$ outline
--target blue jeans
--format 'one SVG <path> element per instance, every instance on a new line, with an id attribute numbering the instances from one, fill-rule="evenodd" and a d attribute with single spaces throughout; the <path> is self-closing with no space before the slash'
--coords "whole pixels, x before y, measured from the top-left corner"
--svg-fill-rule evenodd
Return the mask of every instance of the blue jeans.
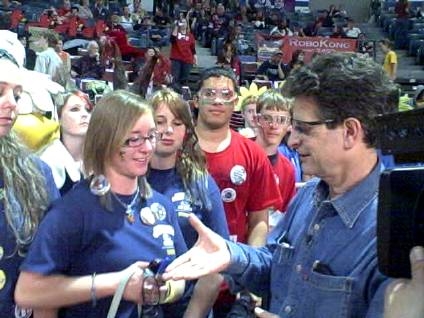
<path id="1" fill-rule="evenodd" d="M 171 67 L 172 75 L 174 80 L 174 84 L 175 84 L 181 87 L 187 85 L 189 75 L 191 71 L 193 65 L 189 63 L 185 63 L 181 61 L 172 59 L 171 62 Z"/>

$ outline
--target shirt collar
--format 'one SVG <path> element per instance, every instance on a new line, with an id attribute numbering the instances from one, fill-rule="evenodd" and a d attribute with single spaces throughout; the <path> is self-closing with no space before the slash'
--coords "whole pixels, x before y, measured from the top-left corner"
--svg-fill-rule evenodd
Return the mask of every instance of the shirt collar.
<path id="1" fill-rule="evenodd" d="M 369 202 L 376 197 L 378 193 L 380 172 L 383 169 L 379 161 L 369 174 L 358 184 L 347 192 L 331 200 L 327 200 L 333 207 L 339 215 L 343 222 L 348 228 L 352 228 L 364 209 L 368 206 Z M 319 205 L 328 197 L 329 189 L 328 184 L 321 179 L 317 185 L 314 197 L 315 204 Z"/>
<path id="2" fill-rule="evenodd" d="M 182 33 L 178 33 L 177 36 L 178 39 L 186 39 L 187 35 Z"/>

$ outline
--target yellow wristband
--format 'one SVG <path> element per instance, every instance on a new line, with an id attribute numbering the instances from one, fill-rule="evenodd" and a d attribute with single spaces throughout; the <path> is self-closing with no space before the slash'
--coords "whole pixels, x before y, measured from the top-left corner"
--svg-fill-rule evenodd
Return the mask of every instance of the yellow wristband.
<path id="1" fill-rule="evenodd" d="M 160 297 L 160 304 L 171 303 L 175 302 L 176 301 L 183 295 L 185 287 L 185 281 L 181 280 L 179 281 L 166 281 L 165 285 L 166 287 L 166 293 Z"/>

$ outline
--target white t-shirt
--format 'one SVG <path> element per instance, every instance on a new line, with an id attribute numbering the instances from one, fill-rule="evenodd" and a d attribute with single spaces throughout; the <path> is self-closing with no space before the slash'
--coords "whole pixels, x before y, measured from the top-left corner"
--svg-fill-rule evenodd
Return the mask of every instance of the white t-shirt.
<path id="1" fill-rule="evenodd" d="M 359 28 L 355 27 L 351 28 L 353 29 L 347 29 L 346 27 L 345 31 L 346 37 L 353 38 L 358 38 L 358 37 L 361 32 L 361 30 Z"/>

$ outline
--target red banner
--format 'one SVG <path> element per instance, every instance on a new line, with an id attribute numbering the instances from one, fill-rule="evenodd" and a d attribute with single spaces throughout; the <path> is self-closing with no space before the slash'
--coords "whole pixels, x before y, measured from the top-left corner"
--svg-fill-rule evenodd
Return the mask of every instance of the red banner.
<path id="1" fill-rule="evenodd" d="M 291 62 L 292 54 L 297 50 L 301 50 L 305 52 L 305 62 L 309 62 L 312 56 L 315 52 L 321 54 L 323 54 L 337 51 L 344 52 L 356 52 L 357 46 L 357 40 L 353 39 L 338 38 L 316 37 L 297 37 L 294 36 L 290 37 L 285 37 L 283 44 L 283 58 L 285 63 Z"/>

